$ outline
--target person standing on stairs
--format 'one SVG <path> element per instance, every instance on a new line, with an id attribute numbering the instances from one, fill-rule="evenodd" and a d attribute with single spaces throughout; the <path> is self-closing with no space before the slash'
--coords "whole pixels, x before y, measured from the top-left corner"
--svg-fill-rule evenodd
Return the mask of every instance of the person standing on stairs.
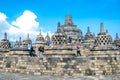
<path id="1" fill-rule="evenodd" d="M 80 55 L 81 57 L 80 48 L 80 44 L 78 44 L 77 47 L 77 56 Z"/>

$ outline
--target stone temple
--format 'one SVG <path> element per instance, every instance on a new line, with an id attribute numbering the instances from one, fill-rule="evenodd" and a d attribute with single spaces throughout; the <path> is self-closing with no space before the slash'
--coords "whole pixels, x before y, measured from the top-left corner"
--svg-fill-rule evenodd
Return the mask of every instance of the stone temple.
<path id="1" fill-rule="evenodd" d="M 50 37 L 48 33 L 46 37 L 43 37 L 43 36 L 40 29 L 40 33 L 36 36 L 36 41 L 33 43 L 30 38 L 29 33 L 26 38 L 27 39 L 22 40 L 21 36 L 18 41 L 16 41 L 14 46 L 12 48 L 10 42 L 7 38 L 7 33 L 4 34 L 4 38 L 0 41 L 0 71 L 20 73 L 38 75 L 56 75 L 65 76 L 69 75 L 70 76 L 89 75 L 105 75 L 120 74 L 120 39 L 117 33 L 114 41 L 111 36 L 108 32 L 109 31 L 104 32 L 104 24 L 100 22 L 100 32 L 99 32 L 96 37 L 93 32 L 90 31 L 90 27 L 88 25 L 85 36 L 83 35 L 81 30 L 73 23 L 71 15 L 67 15 L 65 19 L 65 21 L 64 25 L 61 25 L 58 21 L 57 29 L 55 33 Z M 27 45 L 30 44 L 33 46 L 34 50 L 35 57 L 30 57 L 29 55 Z M 38 50 L 39 46 L 44 46 L 44 52 L 41 56 L 37 56 L 38 54 Z M 76 47 L 79 43 L 80 44 L 80 48 L 81 56 L 77 55 L 76 51 Z M 103 79 L 101 80 L 106 80 L 104 79 Z"/>
<path id="2" fill-rule="evenodd" d="M 57 31 L 55 33 L 52 38 L 53 44 L 62 44 L 70 42 L 68 41 L 71 36 L 73 42 L 75 42 L 80 39 L 81 39 L 82 36 L 82 32 L 77 26 L 76 24 L 75 26 L 72 20 L 72 17 L 69 15 L 67 15 L 65 20 L 64 25 L 61 25 L 59 21 L 57 27 Z"/>

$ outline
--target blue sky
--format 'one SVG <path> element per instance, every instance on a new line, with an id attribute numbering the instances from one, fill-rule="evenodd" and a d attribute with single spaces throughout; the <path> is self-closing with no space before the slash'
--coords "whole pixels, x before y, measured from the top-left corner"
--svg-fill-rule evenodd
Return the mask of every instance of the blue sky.
<path id="1" fill-rule="evenodd" d="M 64 24 L 65 17 L 68 13 L 69 14 L 72 16 L 74 24 L 75 24 L 82 30 L 83 34 L 84 35 L 85 35 L 87 27 L 88 26 L 90 26 L 91 32 L 93 32 L 97 35 L 99 33 L 100 23 L 103 22 L 105 27 L 105 31 L 107 28 L 109 33 L 113 38 L 113 39 L 115 38 L 115 34 L 118 33 L 120 37 L 120 0 L 0 0 L 0 10 L 1 14 L 7 15 L 3 22 L 1 20 L 0 29 L 0 36 L 2 39 L 3 34 L 5 31 L 9 33 L 9 39 L 12 40 L 13 40 L 21 36 L 22 36 L 24 40 L 26 34 L 27 33 L 31 33 L 31 35 L 34 33 L 36 33 L 32 36 L 30 37 L 35 38 L 41 28 L 43 32 L 41 32 L 45 35 L 48 30 L 49 32 L 50 36 L 51 35 L 56 31 L 57 27 L 57 22 L 61 22 L 61 24 Z M 25 23 L 25 24 L 22 24 L 21 20 L 22 22 L 25 17 L 26 20 L 25 19 L 23 23 Z M 22 25 L 28 27 L 24 30 L 25 27 L 22 27 Z M 26 17 L 28 13 L 31 16 Z M 19 32 L 23 30 L 23 32 L 23 33 L 21 33 Z M 15 32 L 16 31 L 17 29 L 19 33 Z M 28 17 L 32 17 L 33 18 L 28 19 L 30 18 Z M 10 38 L 14 36 L 16 37 L 12 38 Z M 32 29 L 33 29 L 34 32 L 32 32 Z M 28 22 L 26 23 L 24 22 L 28 21 Z M 28 24 L 29 26 L 25 25 Z M 23 15 L 25 13 L 24 17 Z M 21 16 L 23 16 L 22 19 Z M 32 27 L 31 28 L 27 28 L 30 27 Z M 30 22 L 31 24 L 28 23 Z M 14 31 L 11 30 L 16 30 Z M 23 34 L 24 33 L 25 33 L 25 35 Z M 3 23 L 4 21 L 4 25 Z M 35 30 L 34 28 L 35 26 Z M 17 35 L 18 34 L 20 35 Z"/>

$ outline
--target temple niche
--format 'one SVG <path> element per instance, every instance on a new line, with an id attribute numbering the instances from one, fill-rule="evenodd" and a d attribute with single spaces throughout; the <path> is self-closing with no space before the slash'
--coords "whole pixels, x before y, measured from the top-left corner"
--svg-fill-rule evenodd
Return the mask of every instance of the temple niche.
<path id="1" fill-rule="evenodd" d="M 11 48 L 11 44 L 7 38 L 7 33 L 4 33 L 4 37 L 0 42 L 0 52 L 9 51 Z"/>
<path id="2" fill-rule="evenodd" d="M 74 25 L 72 19 L 73 18 L 69 15 L 67 15 L 65 20 L 64 25 L 60 25 L 60 22 L 58 22 L 58 26 L 57 30 L 53 36 L 52 35 L 52 40 L 53 44 L 63 44 L 66 43 L 64 44 L 68 43 L 70 38 L 71 38 L 71 43 L 73 43 L 77 41 L 79 39 L 81 39 L 82 35 L 82 31 L 76 26 L 78 25 Z M 60 39 L 58 38 L 62 39 L 62 41 L 61 42 L 57 41 Z M 64 39 L 65 40 L 63 40 L 63 39 Z M 54 43 L 54 42 L 55 42 L 56 43 Z"/>

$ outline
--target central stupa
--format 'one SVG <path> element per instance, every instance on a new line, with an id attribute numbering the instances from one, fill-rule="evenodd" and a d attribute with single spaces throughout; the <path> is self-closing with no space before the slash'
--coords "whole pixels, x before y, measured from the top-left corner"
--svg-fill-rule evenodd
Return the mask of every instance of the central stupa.
<path id="1" fill-rule="evenodd" d="M 77 26 L 76 24 L 75 26 L 72 20 L 72 17 L 69 15 L 67 15 L 65 19 L 64 25 L 61 25 L 59 21 L 58 24 L 57 30 L 55 34 L 59 34 L 57 33 L 62 34 L 67 36 L 67 40 L 69 40 L 70 36 L 72 38 L 72 42 L 76 42 L 79 38 L 80 40 L 82 36 L 82 32 Z M 53 41 L 54 41 L 54 40 L 53 39 Z M 55 41 L 56 41 L 56 40 L 55 39 Z"/>

